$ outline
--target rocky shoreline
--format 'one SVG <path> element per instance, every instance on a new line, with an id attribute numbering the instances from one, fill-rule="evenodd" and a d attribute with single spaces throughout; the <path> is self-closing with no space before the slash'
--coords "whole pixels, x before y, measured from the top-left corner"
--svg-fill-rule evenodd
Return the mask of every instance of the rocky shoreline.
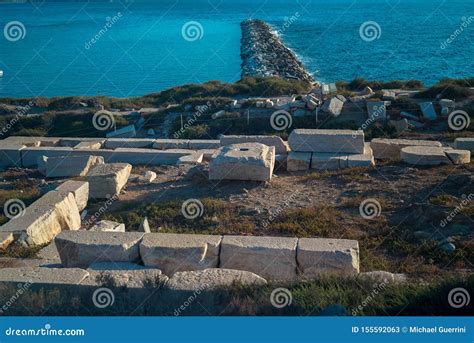
<path id="1" fill-rule="evenodd" d="M 276 76 L 288 79 L 296 79 L 311 82 L 315 81 L 312 77 L 306 70 L 295 54 L 287 47 L 283 43 L 276 33 L 275 34 L 271 26 L 261 20 L 255 19 L 243 21 L 241 24 L 242 33 L 241 46 L 242 70 L 242 77 L 261 77 Z"/>

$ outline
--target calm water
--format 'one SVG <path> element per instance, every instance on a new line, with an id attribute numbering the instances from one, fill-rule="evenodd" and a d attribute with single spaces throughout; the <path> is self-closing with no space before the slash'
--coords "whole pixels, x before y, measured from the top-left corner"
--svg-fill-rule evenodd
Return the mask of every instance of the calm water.
<path id="1" fill-rule="evenodd" d="M 22 40 L 10 41 L 0 32 L 0 70 L 4 70 L 4 77 L 0 79 L 0 97 L 102 94 L 123 97 L 155 92 L 176 85 L 210 80 L 237 81 L 240 75 L 240 21 L 250 17 L 261 18 L 280 30 L 285 41 L 299 55 L 310 72 L 322 81 L 350 80 L 357 76 L 373 79 L 420 79 L 430 84 L 444 77 L 463 77 L 474 76 L 474 17 L 474 1 L 470 0 L 310 0 L 157 0 L 126 2 L 40 2 L 29 4 L 0 3 L 0 23 L 2 31 L 7 23 L 17 21 L 24 25 L 26 34 Z M 380 26 L 381 34 L 378 39 L 368 42 L 361 39 L 359 32 L 360 24 L 372 20 Z M 192 21 L 197 22 L 200 39 L 182 34 L 183 25 Z M 454 40 L 443 49 L 439 46 L 454 34 Z M 104 33 L 103 28 L 108 22 L 110 27 Z M 8 38 L 14 40 L 18 37 L 11 34 Z"/>

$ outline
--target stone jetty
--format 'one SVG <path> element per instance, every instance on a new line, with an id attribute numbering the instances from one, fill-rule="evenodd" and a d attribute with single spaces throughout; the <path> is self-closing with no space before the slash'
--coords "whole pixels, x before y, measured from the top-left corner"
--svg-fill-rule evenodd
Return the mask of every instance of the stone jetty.
<path id="1" fill-rule="evenodd" d="M 283 43 L 280 38 L 274 31 L 272 27 L 261 20 L 253 19 L 244 21 L 241 24 L 242 33 L 241 46 L 242 70 L 242 77 L 261 77 L 276 76 L 288 79 L 296 79 L 311 82 L 315 81 L 306 70 L 295 54 L 287 47 Z"/>

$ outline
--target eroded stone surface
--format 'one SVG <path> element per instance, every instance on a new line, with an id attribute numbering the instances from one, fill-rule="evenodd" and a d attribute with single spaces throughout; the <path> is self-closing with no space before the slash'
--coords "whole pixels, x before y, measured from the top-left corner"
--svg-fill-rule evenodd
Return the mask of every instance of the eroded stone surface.
<path id="1" fill-rule="evenodd" d="M 235 144 L 250 143 L 260 143 L 269 146 L 275 146 L 275 154 L 286 154 L 290 151 L 287 142 L 283 141 L 281 137 L 277 136 L 252 135 L 244 136 L 246 135 L 229 135 L 227 136 L 221 136 L 220 141 L 220 146 L 226 146 Z"/>
<path id="2" fill-rule="evenodd" d="M 419 140 L 397 139 L 393 139 L 375 138 L 369 143 L 373 151 L 373 154 L 376 159 L 381 159 L 400 160 L 400 155 L 401 149 L 410 146 L 442 147 L 441 143 L 437 141 Z"/>
<path id="3" fill-rule="evenodd" d="M 214 155 L 209 167 L 209 180 L 238 180 L 261 181 L 267 181 L 271 180 L 275 163 L 275 148 L 258 143 L 246 143 L 242 144 L 237 144 L 223 147 Z"/>
<path id="4" fill-rule="evenodd" d="M 471 157 L 471 152 L 468 150 L 449 149 L 445 151 L 446 154 L 453 164 L 457 165 L 470 163 Z"/>
<path id="5" fill-rule="evenodd" d="M 216 268 L 197 271 L 176 272 L 165 285 L 165 288 L 175 291 L 207 291 L 234 285 L 262 285 L 266 284 L 266 280 L 256 274 L 246 271 Z"/>
<path id="6" fill-rule="evenodd" d="M 341 168 L 347 167 L 347 158 L 344 154 L 324 153 L 317 153 L 313 152 L 311 160 L 311 169 L 322 170 L 335 170 Z"/>
<path id="7" fill-rule="evenodd" d="M 337 117 L 341 114 L 343 108 L 344 102 L 339 99 L 340 98 L 334 97 L 333 98 L 326 100 L 321 108 L 323 112 L 325 112 Z"/>
<path id="8" fill-rule="evenodd" d="M 140 254 L 145 266 L 154 267 L 161 269 L 163 273 L 170 276 L 179 271 L 186 271 L 199 270 L 218 267 L 219 257 L 219 248 L 222 236 L 204 235 L 152 233 L 145 235 L 140 245 Z"/>
<path id="9" fill-rule="evenodd" d="M 88 174 L 87 179 L 89 183 L 90 193 L 90 197 L 100 199 L 109 198 L 120 193 L 121 189 L 124 187 L 128 180 L 132 167 L 130 164 L 122 163 L 112 163 L 110 164 L 100 164 L 93 168 Z"/>
<path id="10" fill-rule="evenodd" d="M 445 152 L 446 148 L 439 147 L 419 146 L 409 146 L 401 149 L 401 159 L 405 162 L 409 164 L 416 165 L 433 165 L 448 164 L 452 164 L 451 160 L 447 156 Z"/>
<path id="11" fill-rule="evenodd" d="M 89 274 L 86 270 L 75 268 L 54 268 L 32 267 L 23 267 L 19 268 L 6 268 L 0 269 L 0 282 L 15 283 L 41 284 L 62 285 L 60 284 L 73 285 L 77 285 L 87 278 Z"/>
<path id="12" fill-rule="evenodd" d="M 103 270 L 98 270 L 88 269 L 89 276 L 80 283 L 83 285 L 110 287 L 118 287 L 137 288 L 141 289 L 146 288 L 158 288 L 168 281 L 168 277 L 162 274 L 161 270 L 157 269 L 125 269 Z"/>
<path id="13" fill-rule="evenodd" d="M 297 238 L 275 237 L 233 236 L 224 236 L 221 244 L 220 267 L 223 268 L 249 271 L 270 280 L 294 280 L 296 277 L 296 252 Z"/>
<path id="14" fill-rule="evenodd" d="M 63 183 L 56 188 L 57 191 L 64 192 L 69 192 L 73 193 L 79 212 L 83 210 L 87 207 L 89 196 L 89 183 L 85 181 L 78 181 L 70 180 Z"/>
<path id="15" fill-rule="evenodd" d="M 290 171 L 306 171 L 310 169 L 311 161 L 311 157 L 312 153 L 308 152 L 293 152 L 293 151 L 288 154 L 287 163 L 287 170 Z"/>
<path id="16" fill-rule="evenodd" d="M 201 152 L 194 152 L 190 154 L 183 156 L 179 158 L 177 164 L 198 164 L 202 163 L 204 156 L 205 155 Z"/>
<path id="17" fill-rule="evenodd" d="M 36 201 L 23 211 L 23 215 L 13 218 L 0 228 L 0 232 L 11 232 L 18 237 L 20 243 L 27 246 L 34 246 L 48 243 L 58 234 L 63 230 L 79 230 L 81 225 L 81 220 L 78 208 L 73 194 L 69 192 L 66 193 L 52 190 Z"/>
<path id="18" fill-rule="evenodd" d="M 359 273 L 359 249 L 358 242 L 353 240 L 313 238 L 301 238 L 298 240 L 297 255 L 298 267 L 302 276 L 306 278 L 314 278 L 324 274 L 330 274 L 353 275 Z"/>
<path id="19" fill-rule="evenodd" d="M 44 161 L 44 166 L 46 177 L 68 177 L 85 176 L 95 165 L 104 163 L 103 157 L 99 156 L 73 156 L 69 156 L 47 157 L 45 163 Z"/>
<path id="20" fill-rule="evenodd" d="M 364 131 L 340 130 L 303 129 L 294 129 L 290 135 L 288 141 L 292 151 L 328 153 L 364 154 Z"/>
<path id="21" fill-rule="evenodd" d="M 109 149 L 124 148 L 152 148 L 153 144 L 155 140 L 153 139 L 142 139 L 134 138 L 136 139 L 124 138 L 110 138 L 105 141 L 105 148 Z"/>
<path id="22" fill-rule="evenodd" d="M 55 240 L 61 259 L 62 264 L 66 267 L 82 267 L 87 268 L 91 264 L 95 262 L 136 262 L 140 260 L 139 251 L 139 243 L 143 237 L 143 233 L 128 232 L 124 233 L 106 232 L 76 231 L 78 232 L 63 232 L 57 236 Z"/>

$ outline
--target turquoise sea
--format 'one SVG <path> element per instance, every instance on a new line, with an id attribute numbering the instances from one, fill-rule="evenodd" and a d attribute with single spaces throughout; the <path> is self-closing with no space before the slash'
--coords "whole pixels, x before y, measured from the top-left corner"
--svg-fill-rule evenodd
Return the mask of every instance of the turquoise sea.
<path id="1" fill-rule="evenodd" d="M 0 79 L 0 97 L 17 97 L 102 94 L 122 97 L 146 94 L 181 84 L 201 82 L 211 80 L 234 81 L 240 78 L 240 22 L 247 18 L 259 18 L 268 22 L 278 30 L 289 47 L 297 53 L 309 71 L 322 81 L 350 80 L 358 76 L 370 79 L 419 79 L 430 85 L 444 77 L 474 77 L 474 1 L 470 0 L 188 0 L 123 1 L 38 1 L 19 3 L 0 1 L 0 69 L 5 73 Z M 365 40 L 361 38 L 360 29 L 365 22 L 369 27 Z M 375 36 L 370 36 L 370 27 L 375 29 Z"/>

